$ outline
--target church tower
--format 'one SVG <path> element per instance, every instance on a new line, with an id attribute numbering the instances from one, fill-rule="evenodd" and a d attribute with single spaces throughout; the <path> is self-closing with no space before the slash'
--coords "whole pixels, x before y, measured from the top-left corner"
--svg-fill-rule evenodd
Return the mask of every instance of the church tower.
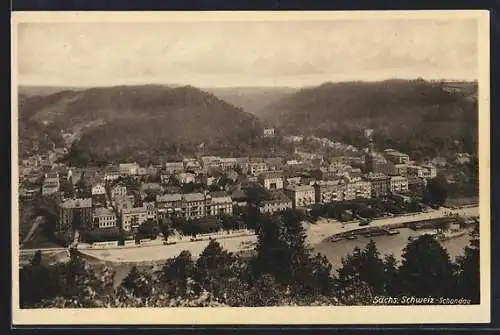
<path id="1" fill-rule="evenodd" d="M 375 158 L 375 154 L 373 138 L 373 130 L 371 129 L 365 129 L 365 136 L 368 140 L 368 150 L 367 154 L 365 158 L 365 173 L 374 172 Z"/>

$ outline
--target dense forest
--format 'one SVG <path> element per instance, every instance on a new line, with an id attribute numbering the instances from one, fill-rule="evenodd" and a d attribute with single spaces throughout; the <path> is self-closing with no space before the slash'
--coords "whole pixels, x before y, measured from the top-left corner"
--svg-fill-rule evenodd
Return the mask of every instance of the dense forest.
<path id="1" fill-rule="evenodd" d="M 274 124 L 285 132 L 292 134 L 311 134 L 335 139 L 360 147 L 367 145 L 363 134 L 365 127 L 374 129 L 375 142 L 379 149 L 390 147 L 406 152 L 417 158 L 436 156 L 458 151 L 477 153 L 478 124 L 477 86 L 472 82 L 455 91 L 446 91 L 446 84 L 418 80 L 390 80 L 370 83 L 365 82 L 327 83 L 316 87 L 306 88 L 266 107 L 260 114 L 262 118 Z"/>
<path id="2" fill-rule="evenodd" d="M 221 100 L 211 94 L 189 86 L 173 88 L 153 85 L 143 86 L 124 86 L 101 88 L 95 88 L 79 91 L 66 91 L 44 96 L 24 97 L 19 109 L 24 128 L 27 123 L 41 125 L 48 124 L 52 127 L 70 132 L 82 132 L 81 138 L 73 143 L 69 159 L 76 163 L 104 161 L 137 157 L 158 155 L 163 151 L 169 153 L 181 151 L 193 150 L 199 147 L 215 147 L 227 143 L 245 143 L 257 137 L 262 132 L 259 120 L 252 115 Z"/>

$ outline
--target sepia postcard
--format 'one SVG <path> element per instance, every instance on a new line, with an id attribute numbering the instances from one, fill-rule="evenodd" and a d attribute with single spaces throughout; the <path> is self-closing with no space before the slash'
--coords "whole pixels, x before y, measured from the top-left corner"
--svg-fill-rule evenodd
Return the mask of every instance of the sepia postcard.
<path id="1" fill-rule="evenodd" d="M 106 325 L 163 324 L 167 325 L 412 324 L 488 323 L 490 319 L 490 200 L 489 13 L 485 11 L 355 11 L 341 12 L 13 12 L 12 16 L 12 265 L 13 325 Z"/>

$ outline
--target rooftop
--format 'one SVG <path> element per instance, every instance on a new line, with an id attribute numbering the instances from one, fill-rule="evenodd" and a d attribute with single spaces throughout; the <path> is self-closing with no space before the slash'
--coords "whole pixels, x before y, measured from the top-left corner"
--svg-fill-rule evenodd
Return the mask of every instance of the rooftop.
<path id="1" fill-rule="evenodd" d="M 105 216 L 114 215 L 114 213 L 112 209 L 107 208 L 103 207 L 98 207 L 100 208 L 95 208 L 94 211 L 93 215 L 96 216 Z"/>
<path id="2" fill-rule="evenodd" d="M 144 207 L 136 207 L 132 208 L 126 208 L 122 210 L 122 213 L 125 214 L 136 214 L 140 213 L 147 212 L 147 209 Z"/>
<path id="3" fill-rule="evenodd" d="M 298 192 L 303 191 L 310 191 L 314 190 L 314 187 L 310 185 L 298 185 L 294 186 L 289 186 L 285 189 Z"/>
<path id="4" fill-rule="evenodd" d="M 90 198 L 85 198 L 81 199 L 77 198 L 78 199 L 70 199 L 64 202 L 60 205 L 63 208 L 88 208 L 92 207 L 92 199 Z"/>
<path id="5" fill-rule="evenodd" d="M 190 194 L 186 194 L 183 196 L 186 201 L 203 201 L 205 198 L 203 194 L 201 193 L 188 193 Z"/>
<path id="6" fill-rule="evenodd" d="M 167 202 L 180 201 L 182 198 L 182 194 L 165 194 L 163 195 L 157 195 L 156 197 L 156 201 L 161 202 Z"/>

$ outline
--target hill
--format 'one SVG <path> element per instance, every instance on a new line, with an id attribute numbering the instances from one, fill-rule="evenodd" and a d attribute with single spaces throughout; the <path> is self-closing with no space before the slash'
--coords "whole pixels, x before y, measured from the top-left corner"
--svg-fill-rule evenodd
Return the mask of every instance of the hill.
<path id="1" fill-rule="evenodd" d="M 229 87 L 227 88 L 206 88 L 206 90 L 212 93 L 222 100 L 226 101 L 233 105 L 244 109 L 245 111 L 260 117 L 259 112 L 263 110 L 267 106 L 275 102 L 284 98 L 290 94 L 297 92 L 298 88 L 282 87 Z"/>
<path id="2" fill-rule="evenodd" d="M 442 83 L 432 83 L 419 79 L 415 80 L 389 80 L 381 82 L 362 82 L 328 83 L 315 87 L 304 89 L 266 107 L 258 114 L 288 134 L 311 134 L 333 138 L 358 146 L 366 145 L 362 129 L 369 128 L 374 129 L 375 142 L 379 148 L 390 147 L 405 151 L 417 157 L 424 157 L 456 151 L 463 151 L 477 153 L 477 142 L 478 116 L 477 95 L 471 93 L 477 86 L 467 85 L 465 90 L 456 89 L 452 90 Z"/>
<path id="3" fill-rule="evenodd" d="M 165 152 L 178 151 L 187 148 L 194 148 L 203 143 L 206 147 L 216 146 L 225 143 L 242 143 L 256 136 L 261 132 L 258 119 L 242 110 L 219 99 L 211 94 L 189 86 L 174 88 L 156 85 L 122 86 L 100 88 L 93 88 L 80 91 L 69 90 L 43 96 L 20 96 L 20 119 L 24 125 L 28 122 L 72 133 L 81 133 L 81 137 L 72 146 L 69 158 L 74 164 L 85 164 L 91 162 L 147 158 Z"/>

